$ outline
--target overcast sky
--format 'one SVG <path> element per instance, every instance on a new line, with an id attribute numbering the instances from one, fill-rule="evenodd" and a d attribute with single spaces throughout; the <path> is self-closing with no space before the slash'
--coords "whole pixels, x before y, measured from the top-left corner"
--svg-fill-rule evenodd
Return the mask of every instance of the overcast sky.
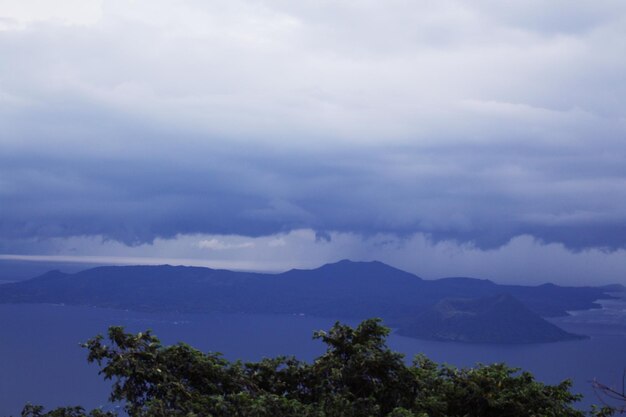
<path id="1" fill-rule="evenodd" d="M 626 283 L 626 1 L 533 0 L 514 2 L 491 0 L 372 1 L 118 0 L 0 0 L 0 259 L 64 260 L 139 263 L 176 263 L 263 270 L 311 267 L 343 258 L 381 260 L 428 278 L 455 275 L 481 276 L 501 282 Z"/>

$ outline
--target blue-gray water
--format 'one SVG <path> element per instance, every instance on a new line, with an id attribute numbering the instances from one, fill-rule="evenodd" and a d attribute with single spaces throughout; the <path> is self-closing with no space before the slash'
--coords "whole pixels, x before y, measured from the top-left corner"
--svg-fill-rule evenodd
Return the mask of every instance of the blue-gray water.
<path id="1" fill-rule="evenodd" d="M 323 352 L 323 344 L 310 338 L 314 330 L 329 328 L 335 320 L 298 316 L 217 314 L 205 315 L 151 314 L 94 308 L 50 305 L 0 305 L 0 416 L 17 415 L 27 401 L 49 407 L 81 404 L 91 408 L 105 403 L 110 384 L 97 376 L 97 366 L 85 363 L 86 352 L 77 345 L 95 334 L 105 332 L 109 325 L 122 325 L 132 332 L 150 328 L 166 344 L 184 341 L 204 351 L 220 351 L 229 359 L 257 360 L 265 356 L 286 354 L 309 360 Z M 618 386 L 626 361 L 626 302 L 606 302 L 603 311 L 582 312 L 556 321 L 568 330 L 593 336 L 588 340 L 547 344 L 506 346 L 498 345 L 473 345 L 431 342 L 392 335 L 389 341 L 391 347 L 411 357 L 418 353 L 424 353 L 435 361 L 468 367 L 476 363 L 503 362 L 532 371 L 542 381 L 552 384 L 571 377 L 575 382 L 574 391 L 586 394 L 585 404 L 598 403 L 588 382 L 594 378 Z"/>

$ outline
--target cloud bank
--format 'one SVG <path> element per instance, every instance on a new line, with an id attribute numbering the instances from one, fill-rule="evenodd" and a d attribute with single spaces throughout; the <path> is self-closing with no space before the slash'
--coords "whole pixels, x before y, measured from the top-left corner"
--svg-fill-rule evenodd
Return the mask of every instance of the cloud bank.
<path id="1" fill-rule="evenodd" d="M 548 282 L 569 285 L 598 285 L 621 282 L 626 272 L 625 253 L 623 249 L 610 252 L 594 249 L 572 252 L 560 244 L 545 244 L 529 236 L 519 236 L 497 249 L 484 250 L 470 244 L 461 244 L 450 241 L 433 242 L 428 236 L 417 234 L 400 238 L 394 235 L 373 235 L 366 238 L 352 233 L 329 232 L 329 239 L 320 239 L 312 229 L 301 229 L 282 234 L 254 238 L 234 235 L 181 235 L 171 239 L 157 239 L 151 244 L 142 244 L 130 248 L 122 243 L 114 241 L 104 241 L 96 236 L 48 239 L 35 242 L 25 242 L 25 247 L 39 255 L 0 255 L 0 279 L 17 279 L 11 267 L 16 262 L 29 262 L 31 274 L 19 278 L 29 278 L 52 269 L 75 271 L 100 264 L 152 264 L 191 265 L 226 269 L 280 272 L 293 268 L 316 268 L 323 264 L 348 259 L 365 261 L 378 260 L 413 273 L 425 279 L 459 276 L 486 278 L 499 283 L 527 284 L 542 284 Z M 38 269 L 34 263 L 42 264 Z"/>
<path id="2" fill-rule="evenodd" d="M 366 237 L 386 235 L 402 238 L 420 235 L 433 242 L 454 242 L 488 251 L 510 245 L 522 235 L 577 251 L 596 248 L 614 250 L 626 247 L 626 4 L 621 1 L 596 2 L 534 1 L 507 5 L 492 0 L 322 2 L 316 1 L 148 1 L 106 0 L 60 11 L 37 8 L 36 0 L 0 11 L 0 253 L 32 252 L 40 240 L 92 236 L 134 245 L 195 234 L 256 237 L 275 236 L 306 228 L 326 237 L 334 233 Z M 219 241 L 207 240 L 206 246 L 224 250 Z"/>

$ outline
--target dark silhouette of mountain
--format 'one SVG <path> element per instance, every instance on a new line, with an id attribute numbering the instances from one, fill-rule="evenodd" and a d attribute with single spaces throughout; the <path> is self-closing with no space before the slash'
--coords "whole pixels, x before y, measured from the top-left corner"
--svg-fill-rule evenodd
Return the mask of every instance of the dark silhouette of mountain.
<path id="1" fill-rule="evenodd" d="M 468 278 L 449 278 L 437 280 L 424 280 L 414 275 L 379 262 L 353 262 L 345 260 L 310 270 L 292 270 L 278 274 L 267 274 L 181 266 L 115 266 L 99 267 L 72 274 L 52 271 L 30 280 L 0 285 L 0 303 L 62 303 L 72 305 L 88 305 L 146 311 L 281 313 L 300 313 L 327 317 L 361 319 L 381 316 L 390 325 L 399 325 L 414 318 L 445 298 L 480 298 L 506 293 L 511 294 L 531 310 L 542 316 L 564 315 L 569 310 L 580 310 L 596 307 L 594 300 L 610 297 L 605 289 L 589 287 L 561 287 L 552 284 L 532 287 L 499 285 L 487 280 Z"/>
<path id="2" fill-rule="evenodd" d="M 497 295 L 497 296 L 469 299 L 465 298 L 459 299 L 445 298 L 427 310 L 419 314 L 414 318 L 398 329 L 398 333 L 402 335 L 432 340 L 477 343 L 532 343 L 579 339 L 585 337 L 566 332 L 555 325 L 548 322 L 522 304 L 519 300 L 508 294 Z"/>

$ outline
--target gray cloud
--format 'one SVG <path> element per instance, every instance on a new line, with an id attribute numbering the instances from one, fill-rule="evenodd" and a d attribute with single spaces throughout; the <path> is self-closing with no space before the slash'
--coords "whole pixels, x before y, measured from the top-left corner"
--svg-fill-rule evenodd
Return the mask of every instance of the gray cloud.
<path id="1" fill-rule="evenodd" d="M 323 241 L 330 231 L 370 236 L 385 233 L 408 237 L 421 232 L 435 241 L 472 242 L 482 249 L 500 247 L 519 235 L 531 235 L 545 242 L 560 242 L 570 249 L 626 247 L 626 43 L 626 8 L 622 2 L 580 3 L 578 8 L 539 0 L 505 8 L 499 2 L 327 2 L 184 2 L 174 7 L 167 2 L 104 2 L 100 20 L 83 25 L 41 21 L 0 30 L 0 232 L 3 252 L 10 252 L 17 241 L 77 236 L 100 236 L 133 245 L 185 234 L 263 236 L 306 228 L 316 230 Z"/>
<path id="2" fill-rule="evenodd" d="M 483 250 L 471 244 L 460 244 L 449 241 L 434 242 L 427 236 L 416 234 L 401 238 L 391 235 L 377 234 L 366 238 L 352 233 L 329 233 L 330 240 L 318 239 L 314 231 L 301 229 L 282 234 L 255 238 L 231 235 L 179 235 L 172 239 L 156 239 L 153 243 L 129 247 L 114 241 L 103 241 L 99 236 L 48 239 L 36 242 L 24 242 L 26 248 L 38 255 L 0 255 L 0 273 L 7 279 L 28 278 L 52 269 L 75 271 L 99 264 L 162 264 L 207 266 L 217 268 L 278 272 L 294 268 L 314 268 L 326 263 L 348 258 L 356 260 L 379 260 L 414 273 L 427 280 L 449 276 L 468 276 L 486 278 L 502 283 L 541 284 L 547 282 L 572 285 L 598 285 L 618 282 L 623 283 L 626 272 L 626 265 L 623 261 L 626 251 L 622 249 L 610 252 L 593 249 L 573 252 L 558 244 L 546 244 L 527 236 L 519 236 L 497 249 Z M 21 266 L 21 275 L 14 275 L 16 262 Z"/>

